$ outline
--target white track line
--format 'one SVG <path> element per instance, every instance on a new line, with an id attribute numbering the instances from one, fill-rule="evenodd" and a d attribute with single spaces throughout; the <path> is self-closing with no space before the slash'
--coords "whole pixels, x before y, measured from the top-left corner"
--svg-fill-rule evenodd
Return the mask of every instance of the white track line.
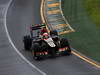
<path id="1" fill-rule="evenodd" d="M 12 1 L 13 0 L 10 0 L 6 8 L 4 18 L 4 23 L 6 34 L 10 43 L 19 56 L 27 63 L 33 68 L 35 69 L 43 75 L 46 75 L 46 73 L 42 71 L 34 65 L 24 57 L 21 53 L 16 47 L 13 43 L 9 34 L 6 23 L 6 18 L 8 9 Z"/>

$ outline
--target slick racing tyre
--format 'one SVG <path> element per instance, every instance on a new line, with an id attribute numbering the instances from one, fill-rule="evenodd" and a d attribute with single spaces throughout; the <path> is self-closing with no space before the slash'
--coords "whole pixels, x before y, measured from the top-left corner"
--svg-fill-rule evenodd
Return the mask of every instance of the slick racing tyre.
<path id="1" fill-rule="evenodd" d="M 32 53 L 35 53 L 33 55 L 33 59 L 37 60 L 41 59 L 39 54 L 38 56 L 37 53 L 37 52 L 41 52 L 41 49 L 39 44 L 38 43 L 34 43 L 32 46 Z"/>
<path id="2" fill-rule="evenodd" d="M 67 47 L 67 49 L 64 53 L 64 55 L 70 55 L 71 53 L 70 45 L 69 44 L 67 39 L 66 38 L 62 38 L 60 42 L 61 44 L 61 48 Z"/>
<path id="3" fill-rule="evenodd" d="M 30 50 L 31 48 L 32 42 L 32 38 L 31 40 L 30 36 L 24 36 L 23 43 L 24 41 L 24 49 L 26 50 Z"/>

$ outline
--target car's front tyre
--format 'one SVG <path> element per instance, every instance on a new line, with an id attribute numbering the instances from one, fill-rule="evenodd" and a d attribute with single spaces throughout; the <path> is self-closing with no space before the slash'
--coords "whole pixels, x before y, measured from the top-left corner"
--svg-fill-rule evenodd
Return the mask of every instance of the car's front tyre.
<path id="1" fill-rule="evenodd" d="M 66 49 L 63 54 L 64 55 L 70 55 L 71 54 L 71 50 L 68 40 L 66 38 L 62 38 L 60 42 L 61 44 L 61 48 L 65 48 L 66 46 Z"/>

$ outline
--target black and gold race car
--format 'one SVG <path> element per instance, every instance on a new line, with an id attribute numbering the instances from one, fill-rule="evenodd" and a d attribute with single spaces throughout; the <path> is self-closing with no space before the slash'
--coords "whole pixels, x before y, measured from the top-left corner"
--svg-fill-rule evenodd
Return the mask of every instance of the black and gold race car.
<path id="1" fill-rule="evenodd" d="M 70 55 L 71 53 L 70 45 L 69 44 L 67 39 L 65 38 L 60 38 L 56 30 L 52 30 L 49 32 L 45 30 L 44 29 L 44 33 L 43 31 L 44 27 L 46 30 L 45 24 L 41 24 L 37 25 L 32 25 L 30 28 L 30 35 L 24 36 L 23 41 L 25 50 L 30 50 L 32 53 L 34 59 L 36 60 L 45 58 L 49 57 L 53 57 L 63 55 Z"/>

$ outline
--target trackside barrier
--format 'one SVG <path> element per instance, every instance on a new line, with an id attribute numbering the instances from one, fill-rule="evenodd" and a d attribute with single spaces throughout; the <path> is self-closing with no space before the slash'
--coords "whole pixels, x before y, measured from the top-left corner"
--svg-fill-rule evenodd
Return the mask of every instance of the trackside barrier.
<path id="1" fill-rule="evenodd" d="M 46 19 L 46 23 L 48 24 L 49 31 L 50 30 L 56 29 L 57 30 L 59 34 L 69 33 L 70 32 L 74 32 L 74 30 L 69 24 L 63 15 L 62 9 L 61 6 L 61 0 L 45 0 L 45 4 L 44 2 L 45 6 L 44 8 L 45 14 L 44 14 Z"/>

